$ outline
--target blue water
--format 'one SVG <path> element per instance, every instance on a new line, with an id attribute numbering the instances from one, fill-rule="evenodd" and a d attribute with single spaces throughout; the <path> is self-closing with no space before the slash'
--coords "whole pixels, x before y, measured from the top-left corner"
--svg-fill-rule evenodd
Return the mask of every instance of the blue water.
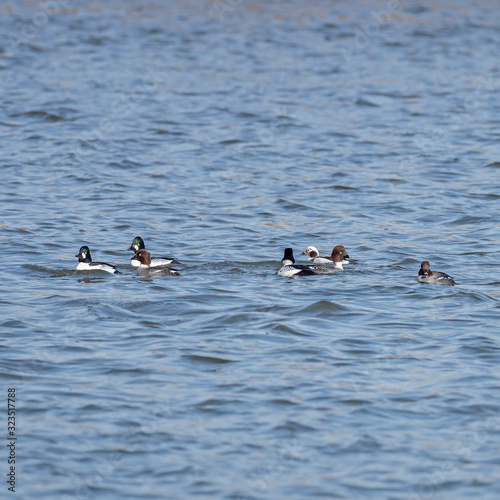
<path id="1" fill-rule="evenodd" d="M 498 257 L 500 217 L 500 67 L 498 61 L 500 11 L 497 2 L 242 1 L 238 0 L 147 2 L 55 0 L 51 2 L 8 1 L 0 6 L 0 59 L 1 229 L 0 304 L 1 388 L 16 388 L 16 499 L 223 499 L 234 500 L 334 498 L 353 499 L 499 499 L 500 387 L 500 286 Z M 336 274 L 288 280 L 277 276 L 284 248 L 293 247 L 296 259 L 309 244 L 325 253 L 342 243 L 355 261 Z M 141 277 L 129 264 L 129 245 L 140 234 L 153 256 L 172 255 L 181 260 L 181 277 Z M 117 265 L 123 275 L 75 271 L 80 246 L 89 245 L 94 259 Z M 418 284 L 415 280 L 422 260 L 455 277 L 455 287 Z M 5 453 L 0 466 L 3 478 L 9 469 Z M 3 482 L 1 497 L 11 494 Z"/>

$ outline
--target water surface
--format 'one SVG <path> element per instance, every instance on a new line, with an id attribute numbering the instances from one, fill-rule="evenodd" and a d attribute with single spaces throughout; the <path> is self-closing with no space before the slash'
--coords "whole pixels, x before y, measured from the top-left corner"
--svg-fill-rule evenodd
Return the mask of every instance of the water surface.
<path id="1" fill-rule="evenodd" d="M 500 282 L 498 261 L 500 197 L 498 9 L 494 2 L 401 2 L 389 12 L 387 2 L 247 2 L 222 0 L 213 2 L 52 2 L 8 2 L 0 8 L 0 71 L 2 98 L 0 105 L 2 254 L 0 316 L 2 388 L 16 387 L 18 414 L 17 495 L 24 499 L 260 499 L 303 498 L 444 499 L 498 499 Z M 293 246 L 296 258 L 310 244 L 327 253 L 341 243 L 356 261 L 339 274 L 289 280 L 277 276 L 284 247 Z M 173 255 L 181 261 L 181 278 L 143 278 L 129 266 L 131 240 L 141 234 L 153 256 Z M 116 264 L 123 275 L 77 272 L 75 253 L 88 244 L 95 260 Z M 456 287 L 418 285 L 415 279 L 422 259 L 456 278 Z"/>

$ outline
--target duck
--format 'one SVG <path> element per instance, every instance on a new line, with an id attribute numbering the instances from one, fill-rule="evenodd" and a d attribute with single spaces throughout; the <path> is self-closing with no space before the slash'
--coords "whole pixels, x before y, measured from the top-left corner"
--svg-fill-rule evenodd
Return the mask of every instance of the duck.
<path id="1" fill-rule="evenodd" d="M 312 246 L 308 246 L 305 251 L 300 254 L 309 256 L 308 261 L 317 264 L 325 264 L 333 262 L 333 251 L 337 250 L 341 251 L 342 255 L 342 264 L 349 264 L 350 257 L 347 253 L 346 248 L 342 245 L 338 245 L 332 250 L 332 254 L 330 256 L 324 255 L 320 255 L 316 247 Z"/>
<path id="2" fill-rule="evenodd" d="M 137 270 L 138 274 L 145 276 L 182 276 L 177 270 L 166 266 L 158 266 L 152 267 L 151 264 L 152 261 L 150 253 L 144 249 L 140 249 L 136 254 L 136 256 L 140 264 Z"/>
<path id="3" fill-rule="evenodd" d="M 339 270 L 343 270 L 342 263 L 342 253 L 338 250 L 331 253 L 334 255 L 334 266 L 314 265 L 295 265 L 295 261 L 292 248 L 286 248 L 284 252 L 284 256 L 282 260 L 283 267 L 278 272 L 278 276 L 290 277 L 314 275 L 331 273 Z"/>
<path id="4" fill-rule="evenodd" d="M 109 273 L 116 274 L 121 274 L 114 265 L 109 264 L 100 262 L 92 262 L 91 254 L 88 246 L 82 246 L 76 256 L 79 258 L 79 262 L 75 270 L 82 271 L 89 271 L 100 270 L 105 271 Z"/>
<path id="5" fill-rule="evenodd" d="M 449 285 L 451 286 L 456 285 L 454 279 L 450 276 L 442 272 L 431 271 L 429 261 L 423 261 L 417 277 L 417 281 L 421 283 L 437 284 L 442 285 Z"/>
<path id="6" fill-rule="evenodd" d="M 142 264 L 137 257 L 137 252 L 142 249 L 145 250 L 145 245 L 143 240 L 140 236 L 134 237 L 134 239 L 129 249 L 128 250 L 134 251 L 136 254 L 135 256 L 131 258 L 130 264 L 134 267 L 138 267 Z M 176 259 L 172 257 L 151 257 L 151 262 L 150 267 L 166 266 L 173 265 L 181 265 L 181 263 Z"/>

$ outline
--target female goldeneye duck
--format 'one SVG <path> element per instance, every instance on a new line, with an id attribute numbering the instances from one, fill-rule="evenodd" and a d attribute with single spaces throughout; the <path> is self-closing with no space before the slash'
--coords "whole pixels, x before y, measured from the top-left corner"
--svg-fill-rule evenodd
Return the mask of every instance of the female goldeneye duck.
<path id="1" fill-rule="evenodd" d="M 164 266 L 160 266 L 152 267 L 151 264 L 152 260 L 150 254 L 144 249 L 140 249 L 136 254 L 137 259 L 139 260 L 140 264 L 137 271 L 140 275 L 147 276 L 181 276 L 177 270 Z"/>
<path id="2" fill-rule="evenodd" d="M 308 255 L 309 257 L 308 261 L 318 264 L 323 264 L 330 263 L 334 262 L 333 257 L 333 252 L 337 250 L 341 252 L 342 256 L 342 264 L 348 264 L 351 262 L 348 260 L 350 257 L 343 245 L 338 245 L 332 250 L 332 254 L 329 256 L 324 255 L 320 255 L 316 247 L 312 246 L 308 246 L 305 251 L 300 254 L 303 255 Z"/>
<path id="3" fill-rule="evenodd" d="M 115 266 L 106 263 L 98 262 L 92 262 L 91 254 L 89 248 L 86 246 L 82 246 L 79 251 L 79 253 L 75 256 L 79 258 L 79 262 L 76 269 L 80 271 L 89 270 L 91 271 L 96 270 L 100 270 L 115 274 L 121 274 L 116 268 Z"/>
<path id="4" fill-rule="evenodd" d="M 315 265 L 309 266 L 319 273 L 330 273 L 338 271 L 343 269 L 342 263 L 344 257 L 348 257 L 347 253 L 342 245 L 337 245 L 332 251 L 331 256 L 332 260 L 328 262 L 335 264 L 333 266 L 327 265 Z"/>
<path id="5" fill-rule="evenodd" d="M 181 263 L 176 259 L 172 257 L 152 257 L 150 267 L 167 266 L 172 264 L 176 264 L 181 265 Z M 140 237 L 135 237 L 129 249 L 133 251 L 137 254 L 138 250 L 145 250 L 144 240 Z M 130 262 L 133 267 L 139 267 L 141 264 L 136 255 L 131 258 L 131 262 Z"/>
<path id="6" fill-rule="evenodd" d="M 432 271 L 430 269 L 430 265 L 428 261 L 424 261 L 421 263 L 421 267 L 418 274 L 417 281 L 421 283 L 428 283 L 433 284 L 448 285 L 452 286 L 455 285 L 454 279 L 445 273 Z"/>

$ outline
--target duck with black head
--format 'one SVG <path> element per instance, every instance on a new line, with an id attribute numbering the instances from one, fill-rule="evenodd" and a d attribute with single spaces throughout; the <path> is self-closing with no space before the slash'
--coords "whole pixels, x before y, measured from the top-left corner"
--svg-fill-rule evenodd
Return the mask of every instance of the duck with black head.
<path id="1" fill-rule="evenodd" d="M 80 260 L 76 268 L 79 271 L 92 271 L 99 270 L 108 272 L 114 274 L 121 274 L 114 265 L 109 264 L 100 262 L 93 262 L 90 251 L 88 246 L 82 246 L 76 256 Z"/>
<path id="2" fill-rule="evenodd" d="M 179 261 L 173 257 L 151 257 L 151 262 L 150 267 L 166 266 L 173 265 L 182 265 Z M 134 239 L 129 249 L 133 251 L 137 254 L 138 250 L 145 249 L 145 245 L 143 239 L 139 236 L 134 238 Z M 135 254 L 131 259 L 130 264 L 134 267 L 138 267 L 142 264 L 137 258 Z"/>

